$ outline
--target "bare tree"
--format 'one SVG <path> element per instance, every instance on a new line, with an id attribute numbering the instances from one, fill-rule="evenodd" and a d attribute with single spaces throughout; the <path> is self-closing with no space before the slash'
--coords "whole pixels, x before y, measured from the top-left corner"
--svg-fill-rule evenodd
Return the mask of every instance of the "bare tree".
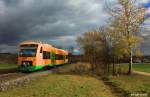
<path id="1" fill-rule="evenodd" d="M 110 39 L 109 33 L 107 33 L 107 28 L 103 27 L 98 28 L 100 29 L 90 31 L 85 33 L 80 37 L 78 37 L 77 42 L 80 44 L 84 51 L 85 57 L 88 58 L 89 61 L 92 65 L 92 70 L 97 70 L 97 72 L 102 73 L 104 74 L 102 75 L 106 75 L 110 73 L 109 70 L 110 72 L 110 67 L 111 59 L 110 61 L 111 57 L 110 52 L 111 52 Z"/>

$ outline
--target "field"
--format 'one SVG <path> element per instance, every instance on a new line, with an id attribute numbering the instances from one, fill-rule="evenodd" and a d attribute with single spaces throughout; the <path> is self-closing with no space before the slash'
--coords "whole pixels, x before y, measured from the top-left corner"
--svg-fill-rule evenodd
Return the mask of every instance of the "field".
<path id="1" fill-rule="evenodd" d="M 135 74 L 129 75 L 125 74 L 127 75 L 123 75 L 115 76 L 111 77 L 111 80 L 114 85 L 120 89 L 126 92 L 126 93 L 133 94 L 147 93 L 145 94 L 150 95 L 150 77 L 148 76 L 141 75 Z M 134 63 L 133 66 L 133 71 L 138 71 L 150 73 L 150 64 L 144 63 Z M 127 73 L 128 71 L 128 64 L 124 63 L 126 64 L 122 64 L 120 65 L 121 67 L 122 72 L 123 72 Z M 150 97 L 148 96 L 141 96 L 144 97 Z"/>
<path id="2" fill-rule="evenodd" d="M 3 73 L 13 72 L 16 71 L 17 65 L 17 55 L 15 54 L 4 53 L 0 53 L 0 74 Z"/>
<path id="3" fill-rule="evenodd" d="M 0 97 L 115 97 L 113 93 L 111 92 L 109 87 L 105 85 L 104 85 L 103 81 L 97 79 L 89 76 L 84 75 L 84 76 L 75 75 L 57 74 L 50 74 L 41 77 L 26 85 L 20 86 L 9 90 L 4 92 L 0 92 Z"/>
<path id="4" fill-rule="evenodd" d="M 133 70 L 144 72 L 146 72 L 150 73 L 150 63 L 134 63 L 133 66 Z M 128 64 L 124 63 L 126 64 L 121 64 L 122 69 L 123 69 L 127 70 L 128 68 Z"/>
<path id="5" fill-rule="evenodd" d="M 119 88 L 124 90 L 128 93 L 145 93 L 150 95 L 150 77 L 145 76 L 141 75 L 137 75 L 133 74 L 134 75 L 121 75 L 117 77 L 116 75 L 116 77 L 112 77 L 111 79 L 113 83 L 114 85 L 115 83 L 115 86 L 119 87 Z M 148 96 L 143 96 L 146 97 Z"/>
<path id="6" fill-rule="evenodd" d="M 17 64 L 0 64 L 0 74 L 6 73 L 15 72 L 17 71 L 17 66 L 18 68 Z"/>
<path id="7" fill-rule="evenodd" d="M 3 69 L 8 69 L 17 68 L 17 65 L 15 64 L 0 64 L 0 70 Z"/>
<path id="8" fill-rule="evenodd" d="M 129 75 L 127 75 L 111 76 L 109 80 L 112 84 L 111 86 L 107 84 L 97 76 L 91 75 L 91 72 L 89 72 L 90 68 L 90 64 L 86 63 L 80 63 L 76 64 L 66 65 L 58 69 L 52 73 L 48 75 L 47 74 L 34 80 L 30 83 L 15 87 L 8 90 L 9 91 L 0 92 L 0 97 L 118 97 L 116 92 L 114 91 L 116 87 L 122 91 L 118 94 L 129 93 L 136 93 L 145 93 L 150 95 L 150 77 L 135 74 Z M 149 64 L 134 64 L 133 66 L 134 70 L 149 72 Z M 0 68 L 16 68 L 14 63 L 14 65 L 10 66 L 11 65 L 1 65 Z M 128 65 L 126 64 L 122 64 L 121 68 L 126 70 L 128 69 Z M 150 97 L 148 96 L 141 96 L 144 97 Z M 130 96 L 125 96 L 128 97 Z M 135 97 L 137 96 L 132 96 Z"/>
<path id="9" fill-rule="evenodd" d="M 136 63 L 138 64 L 134 64 L 133 67 L 134 70 L 145 72 L 149 72 L 150 74 L 150 64 L 144 63 L 139 64 L 141 63 Z"/>

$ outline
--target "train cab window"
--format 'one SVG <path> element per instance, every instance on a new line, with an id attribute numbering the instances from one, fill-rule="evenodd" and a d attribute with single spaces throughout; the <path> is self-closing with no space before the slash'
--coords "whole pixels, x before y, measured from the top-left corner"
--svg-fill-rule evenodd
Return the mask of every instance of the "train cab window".
<path id="1" fill-rule="evenodd" d="M 21 49 L 19 53 L 19 56 L 22 57 L 35 57 L 36 55 L 36 53 L 37 49 Z"/>
<path id="2" fill-rule="evenodd" d="M 50 59 L 51 57 L 51 56 L 50 52 L 44 51 L 43 52 L 43 59 Z"/>
<path id="3" fill-rule="evenodd" d="M 43 51 L 42 48 L 43 50 L 42 46 L 40 49 L 40 53 L 44 52 Z"/>

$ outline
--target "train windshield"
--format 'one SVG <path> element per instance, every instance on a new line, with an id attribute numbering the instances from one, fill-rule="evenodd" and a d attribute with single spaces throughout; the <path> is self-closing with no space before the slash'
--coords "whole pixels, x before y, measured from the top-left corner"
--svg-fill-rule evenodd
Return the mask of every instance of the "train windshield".
<path id="1" fill-rule="evenodd" d="M 37 49 L 21 49 L 19 55 L 21 57 L 35 57 L 36 55 Z"/>

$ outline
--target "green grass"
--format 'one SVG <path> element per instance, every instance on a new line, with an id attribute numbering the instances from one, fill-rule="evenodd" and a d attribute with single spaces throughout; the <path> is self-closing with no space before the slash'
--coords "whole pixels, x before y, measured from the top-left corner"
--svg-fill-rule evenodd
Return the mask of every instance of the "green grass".
<path id="1" fill-rule="evenodd" d="M 144 63 L 139 64 L 141 63 L 136 63 L 138 64 L 133 64 L 133 69 L 139 71 L 145 72 L 149 72 L 150 74 L 150 64 Z"/>
<path id="2" fill-rule="evenodd" d="M 0 64 L 0 69 L 9 69 L 16 68 L 19 67 L 15 64 Z"/>
<path id="3" fill-rule="evenodd" d="M 114 84 L 116 84 L 116 86 L 117 86 L 124 90 L 129 92 L 130 93 L 150 93 L 150 77 L 145 76 L 141 75 L 121 75 L 118 77 L 112 77 L 111 79 Z"/>
<path id="4" fill-rule="evenodd" d="M 104 85 L 103 81 L 97 79 L 89 76 L 68 75 L 56 74 L 50 74 L 41 77 L 36 80 L 35 80 L 30 83 L 23 86 L 15 87 L 17 88 L 9 89 L 9 90 L 4 92 L 0 92 L 0 97 L 115 97 L 110 90 L 110 88 Z"/>
<path id="5" fill-rule="evenodd" d="M 134 63 L 133 66 L 133 70 L 144 72 L 146 72 L 150 73 L 150 63 Z M 126 64 L 121 64 L 122 69 L 128 70 L 128 64 L 124 63 Z"/>

